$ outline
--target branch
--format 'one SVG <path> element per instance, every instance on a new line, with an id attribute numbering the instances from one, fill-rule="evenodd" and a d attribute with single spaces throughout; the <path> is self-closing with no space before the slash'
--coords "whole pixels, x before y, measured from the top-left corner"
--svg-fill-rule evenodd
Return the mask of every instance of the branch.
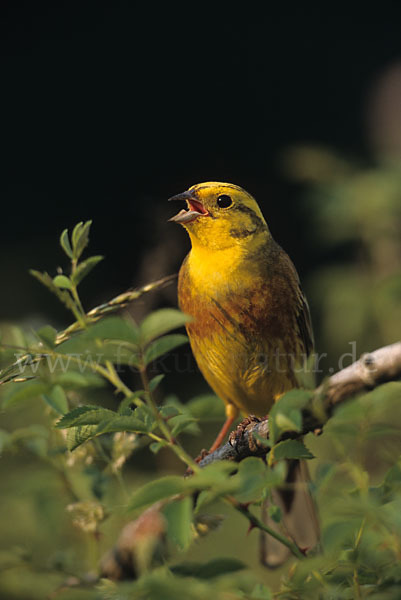
<path id="1" fill-rule="evenodd" d="M 165 287 L 177 279 L 178 274 L 172 274 L 138 288 L 131 289 L 115 297 L 107 302 L 92 309 L 85 315 L 87 322 L 91 323 L 95 322 L 107 314 L 117 311 L 125 307 L 134 300 L 138 299 L 144 294 L 151 291 Z M 56 344 L 59 344 L 67 339 L 74 333 L 82 328 L 78 322 L 75 322 L 66 329 L 58 334 L 56 340 Z"/>
<path id="2" fill-rule="evenodd" d="M 335 407 L 359 393 L 371 390 L 381 384 L 401 378 L 401 341 L 379 349 L 371 353 L 362 355 L 360 359 L 327 379 L 315 391 L 308 405 L 303 412 L 303 424 L 301 432 L 285 432 L 279 440 L 299 437 L 309 432 L 322 428 L 330 417 Z M 253 422 L 248 425 L 241 436 L 235 439 L 235 431 L 231 435 L 228 442 L 214 452 L 204 457 L 199 463 L 200 467 L 222 460 L 233 460 L 238 462 L 249 456 L 264 456 L 271 450 L 259 440 L 269 439 L 269 424 L 267 419 L 257 423 Z M 323 409 L 322 413 L 318 419 L 314 409 L 317 401 Z"/>
<path id="3" fill-rule="evenodd" d="M 131 289 L 96 307 L 87 312 L 85 316 L 85 321 L 90 324 L 97 321 L 104 316 L 124 308 L 131 302 L 139 298 L 146 293 L 154 290 L 163 288 L 177 279 L 178 274 L 172 274 L 138 288 Z M 18 377 L 19 371 L 19 365 L 24 365 L 36 363 L 43 359 L 43 354 L 26 352 L 17 361 L 0 371 L 0 385 L 13 382 L 22 382 L 33 377 Z M 82 330 L 82 325 L 77 320 L 56 336 L 56 346 L 67 340 L 75 333 Z"/>

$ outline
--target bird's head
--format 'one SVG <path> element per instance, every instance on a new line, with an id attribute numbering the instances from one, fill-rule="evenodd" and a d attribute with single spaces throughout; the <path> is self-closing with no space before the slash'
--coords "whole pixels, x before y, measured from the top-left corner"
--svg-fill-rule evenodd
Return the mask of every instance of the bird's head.
<path id="1" fill-rule="evenodd" d="M 169 220 L 181 224 L 187 229 L 193 245 L 201 245 L 214 250 L 218 250 L 240 245 L 247 246 L 253 245 L 257 237 L 270 235 L 265 220 L 255 199 L 242 188 L 233 184 L 217 182 L 207 182 L 192 186 L 190 189 L 169 199 L 186 201 L 187 207 Z"/>

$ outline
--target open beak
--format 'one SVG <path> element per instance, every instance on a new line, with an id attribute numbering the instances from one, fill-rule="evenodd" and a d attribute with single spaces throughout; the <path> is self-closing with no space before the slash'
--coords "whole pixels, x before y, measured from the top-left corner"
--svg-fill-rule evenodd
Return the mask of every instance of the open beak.
<path id="1" fill-rule="evenodd" d="M 187 224 L 195 220 L 200 217 L 205 216 L 209 216 L 209 213 L 202 203 L 193 196 L 190 192 L 187 191 L 169 198 L 169 201 L 186 201 L 188 209 L 187 210 L 183 209 L 176 215 L 169 219 L 170 221 L 182 224 Z"/>

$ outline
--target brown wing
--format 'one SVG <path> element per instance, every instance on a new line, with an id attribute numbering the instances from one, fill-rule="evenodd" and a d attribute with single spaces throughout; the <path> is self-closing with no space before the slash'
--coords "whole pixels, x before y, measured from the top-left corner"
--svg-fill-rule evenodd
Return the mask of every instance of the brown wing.
<path id="1" fill-rule="evenodd" d="M 274 503 L 282 509 L 282 526 L 287 536 L 299 546 L 308 550 L 314 548 L 319 541 L 320 536 L 319 525 L 315 503 L 308 489 L 309 476 L 306 461 L 288 461 L 288 473 L 284 487 L 274 489 L 272 496 Z M 309 356 L 313 351 L 314 343 L 310 312 L 307 300 L 302 290 L 297 272 L 292 262 L 286 253 L 280 248 L 278 264 L 290 286 L 293 298 L 292 309 L 295 313 L 295 323 L 298 330 L 298 336 L 305 355 Z M 261 541 L 261 562 L 271 568 L 279 567 L 290 556 L 288 549 L 271 537 L 262 532 Z M 268 516 L 267 503 L 263 507 L 263 520 L 274 529 L 279 527 Z"/>
<path id="2" fill-rule="evenodd" d="M 309 305 L 300 285 L 299 286 L 299 294 L 300 298 L 299 307 L 299 311 L 296 318 L 297 325 L 299 329 L 300 338 L 302 340 L 306 355 L 308 356 L 312 353 L 314 346 L 314 339 L 309 308 Z"/>
<path id="3" fill-rule="evenodd" d="M 301 286 L 299 277 L 294 265 L 289 257 L 277 243 L 275 250 L 278 267 L 285 276 L 293 291 L 293 296 L 295 296 L 293 303 L 293 310 L 295 310 L 295 319 L 298 332 L 306 356 L 309 356 L 313 350 L 314 344 L 314 340 L 310 314 L 308 303 Z"/>

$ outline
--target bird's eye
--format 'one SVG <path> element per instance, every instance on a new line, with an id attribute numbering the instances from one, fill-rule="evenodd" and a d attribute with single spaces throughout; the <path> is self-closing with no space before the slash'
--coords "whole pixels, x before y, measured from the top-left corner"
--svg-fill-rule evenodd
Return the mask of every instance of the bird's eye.
<path id="1" fill-rule="evenodd" d="M 227 208 L 232 205 L 232 201 L 233 202 L 230 196 L 226 195 L 220 195 L 217 199 L 217 205 L 221 208 Z"/>

